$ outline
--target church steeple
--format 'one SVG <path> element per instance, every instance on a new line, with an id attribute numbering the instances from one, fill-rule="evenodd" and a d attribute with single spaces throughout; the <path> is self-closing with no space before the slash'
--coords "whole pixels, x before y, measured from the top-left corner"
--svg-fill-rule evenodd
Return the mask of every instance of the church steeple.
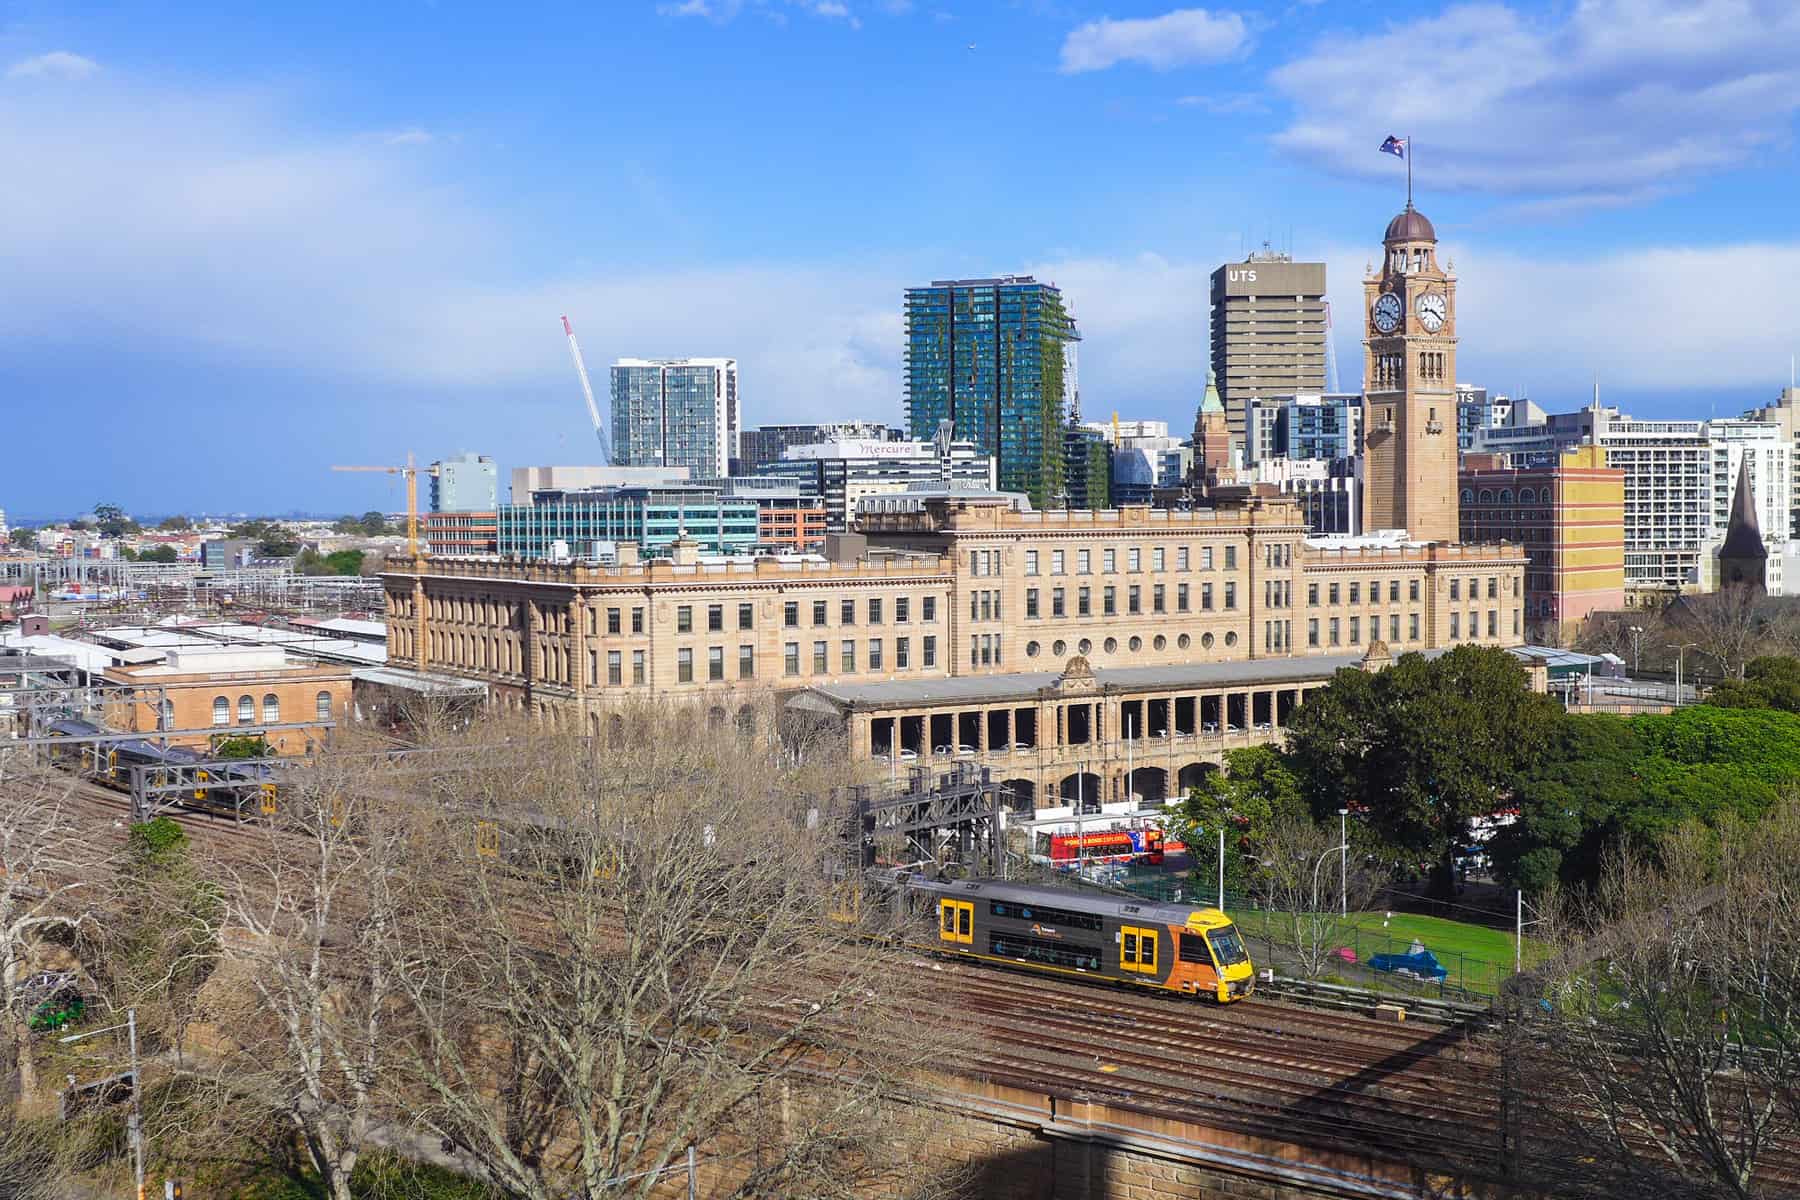
<path id="1" fill-rule="evenodd" d="M 1767 549 L 1761 536 L 1749 474 L 1749 453 L 1741 459 L 1733 500 L 1732 510 L 1725 537 L 1718 553 L 1720 587 L 1747 587 L 1760 594 L 1766 589 Z"/>

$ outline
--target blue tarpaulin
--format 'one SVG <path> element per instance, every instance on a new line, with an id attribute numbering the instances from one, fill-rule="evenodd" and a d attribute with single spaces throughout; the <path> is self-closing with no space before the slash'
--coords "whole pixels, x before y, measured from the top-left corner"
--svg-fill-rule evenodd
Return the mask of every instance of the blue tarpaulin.
<path id="1" fill-rule="evenodd" d="M 1447 978 L 1447 971 L 1429 950 L 1422 949 L 1415 952 L 1404 954 L 1381 954 L 1372 956 L 1368 961 L 1368 965 L 1375 970 L 1394 972 L 1407 972 L 1422 978 L 1441 983 Z"/>

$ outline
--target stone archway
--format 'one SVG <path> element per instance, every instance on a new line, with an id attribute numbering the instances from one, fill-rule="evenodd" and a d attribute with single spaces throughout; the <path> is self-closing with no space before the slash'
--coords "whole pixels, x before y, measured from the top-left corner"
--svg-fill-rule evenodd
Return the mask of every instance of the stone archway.
<path id="1" fill-rule="evenodd" d="M 1138 805 L 1160 805 L 1167 796 L 1167 773 L 1164 768 L 1155 766 L 1142 766 L 1132 770 L 1126 782 L 1126 797 L 1135 797 Z"/>
<path id="2" fill-rule="evenodd" d="M 1093 772 L 1078 772 L 1063 777 L 1058 786 L 1058 797 L 1064 805 L 1075 805 L 1079 800 L 1085 812 L 1098 812 L 1103 799 L 1102 792 L 1102 778 Z"/>
<path id="3" fill-rule="evenodd" d="M 1002 795 L 1002 804 L 1014 812 L 1029 814 L 1035 811 L 1037 786 L 1034 781 L 1022 778 L 1013 778 L 1001 781 Z"/>
<path id="4" fill-rule="evenodd" d="M 1178 789 L 1185 797 L 1193 788 L 1201 786 L 1207 777 L 1220 771 L 1219 765 L 1211 762 L 1192 762 L 1180 768 L 1177 778 Z"/>

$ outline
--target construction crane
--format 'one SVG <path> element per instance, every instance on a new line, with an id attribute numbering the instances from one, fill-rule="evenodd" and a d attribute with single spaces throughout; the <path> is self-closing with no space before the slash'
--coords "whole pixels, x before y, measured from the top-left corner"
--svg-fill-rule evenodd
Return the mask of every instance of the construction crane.
<path id="1" fill-rule="evenodd" d="M 331 470 L 346 472 L 376 472 L 401 476 L 405 479 L 407 494 L 407 548 L 409 557 L 419 557 L 417 532 L 418 518 L 417 493 L 417 477 L 421 472 L 432 477 L 437 477 L 439 473 L 437 466 L 420 467 L 414 464 L 413 454 L 409 451 L 407 464 L 400 466 L 348 466 L 334 465 Z"/>
<path id="2" fill-rule="evenodd" d="M 610 465 L 612 456 L 609 438 L 603 424 L 580 349 L 568 317 L 564 315 L 561 319 L 568 341 L 575 367 L 581 384 L 592 423 L 603 452 L 604 463 Z"/>

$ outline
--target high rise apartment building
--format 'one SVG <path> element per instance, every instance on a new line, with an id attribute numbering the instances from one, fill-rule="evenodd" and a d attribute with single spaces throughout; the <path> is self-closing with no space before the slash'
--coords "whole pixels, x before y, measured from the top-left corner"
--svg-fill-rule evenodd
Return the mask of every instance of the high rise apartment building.
<path id="1" fill-rule="evenodd" d="M 1210 350 L 1212 370 L 1226 410 L 1228 427 L 1234 436 L 1243 438 L 1251 398 L 1325 392 L 1327 349 L 1326 266 L 1322 263 L 1294 262 L 1289 255 L 1265 251 L 1250 255 L 1244 262 L 1221 265 L 1211 276 Z"/>
<path id="2" fill-rule="evenodd" d="M 994 485 L 993 460 L 967 442 L 892 441 L 879 438 L 856 438 L 788 446 L 780 460 L 758 466 L 757 477 L 790 481 L 823 509 L 826 531 L 847 532 L 864 497 L 902 492 L 923 487 L 950 489 L 991 490 Z"/>
<path id="3" fill-rule="evenodd" d="M 970 442 L 996 460 L 997 482 L 1001 490 L 1026 493 L 1040 509 L 1057 501 L 1064 489 L 1064 431 L 1072 397 L 1070 345 L 1080 337 L 1059 289 L 1027 275 L 937 282 L 905 292 L 905 381 L 908 422 L 912 439 L 927 442 L 938 436 L 940 423 L 950 421 L 954 440 Z"/>
<path id="4" fill-rule="evenodd" d="M 1353 457 L 1360 451 L 1362 440 L 1362 397 L 1357 394 L 1307 394 L 1287 396 L 1255 397 L 1250 402 L 1243 445 L 1246 466 L 1271 458 L 1332 459 Z"/>
<path id="5" fill-rule="evenodd" d="M 1569 449 L 1586 443 L 1604 448 L 1608 465 L 1624 471 L 1625 586 L 1627 602 L 1693 587 L 1702 575 L 1701 557 L 1707 545 L 1722 538 L 1729 522 L 1733 481 L 1746 456 L 1762 530 L 1770 541 L 1781 541 L 1791 515 L 1795 447 L 1775 422 L 1740 419 L 1698 420 L 1637 420 L 1601 403 L 1597 392 L 1592 405 L 1575 413 L 1552 414 L 1543 424 L 1478 431 L 1473 451 L 1501 454 L 1511 466 L 1548 466 Z"/>
<path id="6" fill-rule="evenodd" d="M 493 458 L 465 452 L 455 457 L 434 462 L 430 471 L 429 508 L 433 513 L 495 513 L 498 501 L 498 473 Z"/>
<path id="7" fill-rule="evenodd" d="M 739 421 L 738 365 L 734 358 L 640 359 L 622 358 L 611 367 L 612 442 L 615 464 L 632 467 L 686 467 L 693 478 L 723 478 L 730 473 L 732 459 L 738 457 Z"/>
<path id="8" fill-rule="evenodd" d="M 1800 387 L 1790 386 L 1781 390 L 1774 404 L 1744 413 L 1746 419 L 1773 423 L 1779 428 L 1781 437 L 1793 450 L 1791 456 L 1794 473 L 1790 496 L 1793 507 L 1786 526 L 1788 539 L 1800 541 Z"/>
<path id="9" fill-rule="evenodd" d="M 1386 227 L 1382 267 L 1365 278 L 1364 465 L 1364 530 L 1403 529 L 1415 540 L 1452 543 L 1459 537 L 1456 416 L 1456 279 L 1437 264 L 1435 228 L 1411 204 Z"/>

